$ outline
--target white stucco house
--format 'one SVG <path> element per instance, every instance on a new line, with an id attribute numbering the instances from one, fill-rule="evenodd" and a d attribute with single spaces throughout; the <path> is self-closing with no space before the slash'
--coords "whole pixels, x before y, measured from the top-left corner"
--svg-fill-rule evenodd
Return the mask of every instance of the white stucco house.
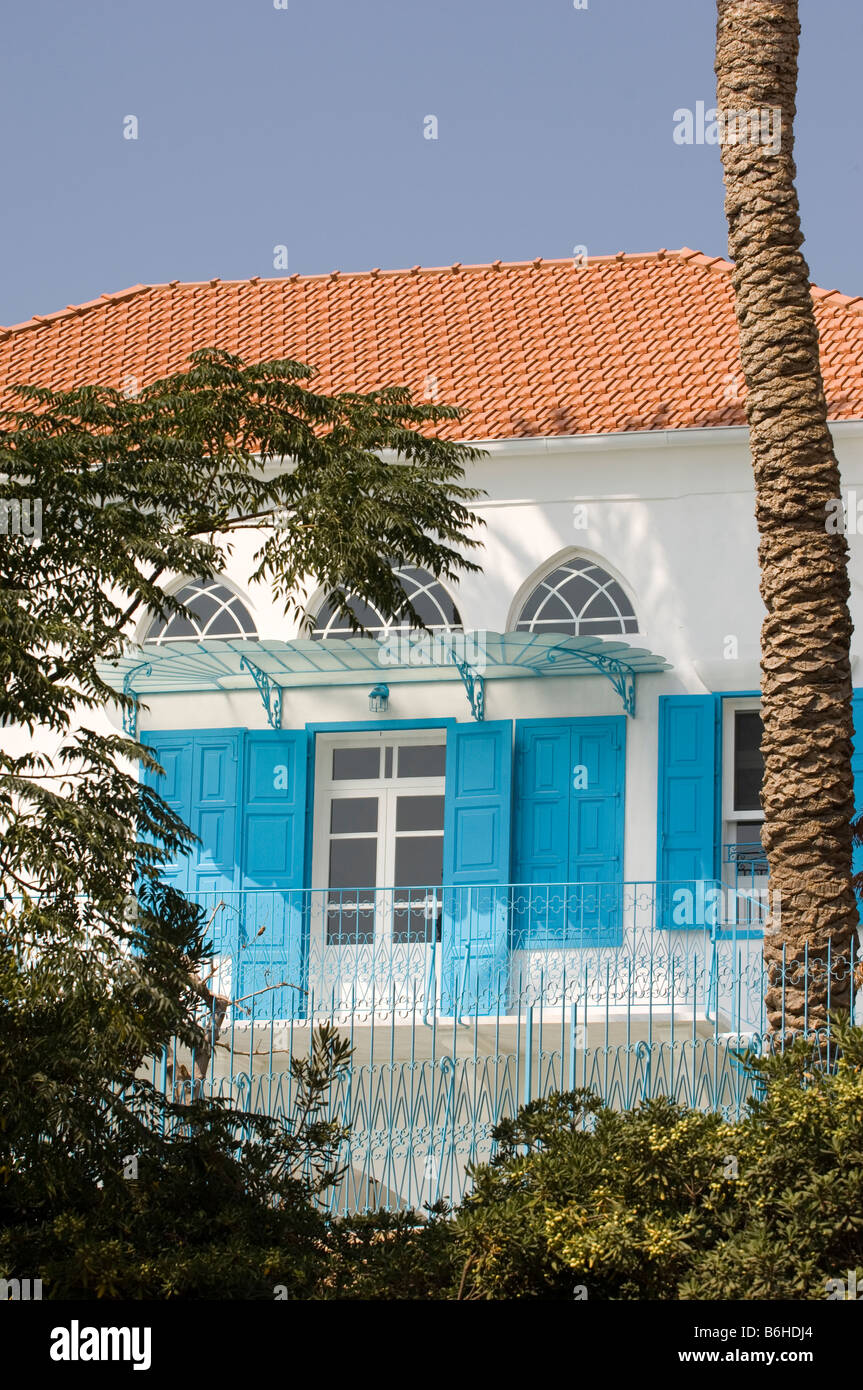
<path id="1" fill-rule="evenodd" d="M 726 943 L 756 959 L 767 871 L 760 850 L 759 596 L 752 483 L 728 262 L 686 250 L 616 257 L 252 281 L 139 287 L 0 331 L 3 377 L 50 383 L 143 381 L 181 367 L 192 349 L 214 344 L 256 359 L 286 355 L 316 365 L 323 390 L 408 384 L 418 397 L 462 405 L 463 419 L 446 431 L 486 450 L 466 481 L 484 490 L 481 571 L 448 586 L 415 569 L 401 575 L 434 638 L 363 610 L 367 638 L 341 630 L 313 576 L 305 599 L 311 634 L 288 617 L 267 587 L 249 582 L 255 535 L 237 541 L 228 570 L 215 581 L 173 577 L 196 621 L 143 619 L 110 680 L 139 697 L 138 728 L 166 770 L 161 789 L 201 839 L 195 852 L 170 868 L 169 878 L 204 904 L 213 924 L 221 987 L 242 1017 L 294 1025 L 321 1011 L 384 1011 L 397 1020 L 514 1017 L 525 1001 L 565 1010 L 589 963 L 591 1006 L 602 1006 L 604 980 L 644 951 L 664 963 L 664 1003 L 675 1004 L 668 960 L 682 960 L 679 1000 L 692 959 L 705 971 Z M 863 302 L 814 289 L 828 401 L 845 488 L 863 497 Z M 851 533 L 852 613 L 860 631 L 863 540 Z"/>

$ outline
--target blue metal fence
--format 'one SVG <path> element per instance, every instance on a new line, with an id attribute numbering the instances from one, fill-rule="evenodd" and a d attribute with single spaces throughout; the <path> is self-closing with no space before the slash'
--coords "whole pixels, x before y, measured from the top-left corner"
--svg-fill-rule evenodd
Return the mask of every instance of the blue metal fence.
<path id="1" fill-rule="evenodd" d="M 772 1046 L 762 1003 L 765 989 L 760 930 L 765 905 L 711 884 L 619 883 L 614 885 L 514 885 L 472 889 L 382 889 L 296 894 L 224 894 L 203 900 L 214 952 L 207 979 L 209 1045 L 197 1056 L 176 1045 L 153 1065 L 153 1079 L 177 1100 L 201 1093 L 224 1098 L 245 1109 L 290 1118 L 295 1104 L 291 1059 L 309 1052 L 314 1028 L 325 1020 L 338 1028 L 354 1048 L 349 1074 L 331 1087 L 330 1116 L 351 1128 L 343 1156 L 346 1176 L 331 1198 L 333 1211 L 412 1205 L 464 1195 L 467 1165 L 491 1157 L 493 1127 L 525 1102 L 559 1089 L 590 1086 L 611 1106 L 624 1109 L 658 1094 L 735 1119 L 749 1100 L 751 1081 L 737 1054 Z M 482 956 L 484 916 L 506 911 L 510 930 L 506 958 Z M 447 950 L 447 912 L 472 914 L 476 930 L 457 933 L 461 953 Z M 854 954 L 828 966 L 838 986 L 855 977 Z M 676 905 L 680 925 L 668 925 L 668 904 Z M 472 945 L 482 966 L 470 968 Z"/>

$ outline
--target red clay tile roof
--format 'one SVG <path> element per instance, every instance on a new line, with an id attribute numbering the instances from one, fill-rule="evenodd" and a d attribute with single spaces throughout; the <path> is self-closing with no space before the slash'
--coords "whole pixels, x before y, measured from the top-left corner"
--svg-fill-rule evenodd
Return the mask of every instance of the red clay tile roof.
<path id="1" fill-rule="evenodd" d="M 584 267 L 567 260 L 341 274 L 242 281 L 141 285 L 0 331 L 0 383 L 33 382 L 59 389 L 91 381 L 122 387 L 131 376 L 142 384 L 183 367 L 193 349 L 215 344 L 253 361 L 288 356 L 319 368 L 315 384 L 320 390 L 366 390 L 385 385 L 408 385 L 418 399 L 455 403 L 464 409 L 463 421 L 443 427 L 452 438 L 489 439 L 740 424 L 742 388 L 728 261 L 687 249 L 593 258 Z M 863 418 L 863 300 L 813 288 L 830 416 L 834 419 Z"/>

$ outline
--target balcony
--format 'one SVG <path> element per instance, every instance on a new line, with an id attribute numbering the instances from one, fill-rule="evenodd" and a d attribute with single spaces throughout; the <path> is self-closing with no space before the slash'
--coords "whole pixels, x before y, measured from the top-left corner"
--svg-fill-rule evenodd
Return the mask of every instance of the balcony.
<path id="1" fill-rule="evenodd" d="M 206 983 L 212 997 L 203 1017 L 210 1038 L 197 1055 L 175 1044 L 146 1069 L 152 1081 L 176 1101 L 207 1094 L 250 1110 L 291 1119 L 297 1102 L 291 1059 L 308 1054 L 313 1026 L 332 1021 L 353 1045 L 351 1072 L 332 1087 L 327 1114 L 349 1127 L 342 1181 L 331 1197 L 332 1211 L 351 1211 L 382 1204 L 395 1208 L 462 1196 L 469 1182 L 467 1167 L 494 1154 L 493 1127 L 522 1104 L 560 1089 L 591 1088 L 614 1108 L 629 1108 L 659 1094 L 736 1119 L 743 1113 L 755 1085 L 741 1055 L 773 1046 L 765 1020 L 761 929 L 766 900 L 709 879 L 676 883 L 654 882 L 480 885 L 209 894 L 201 898 L 213 950 Z M 836 980 L 846 986 L 853 960 L 833 963 Z M 807 986 L 795 966 L 788 983 Z"/>
<path id="2" fill-rule="evenodd" d="M 722 995 L 722 979 L 735 952 L 738 987 L 742 955 L 754 972 L 752 1014 L 760 991 L 760 937 L 767 908 L 766 896 L 750 889 L 734 891 L 711 879 L 676 883 L 641 882 L 481 885 L 230 892 L 199 895 L 213 954 L 209 986 L 225 1003 L 225 1026 L 251 1028 L 333 1018 L 355 1025 L 376 1019 L 402 1023 L 518 1018 L 527 1008 L 545 1011 L 650 1008 L 706 1010 Z"/>

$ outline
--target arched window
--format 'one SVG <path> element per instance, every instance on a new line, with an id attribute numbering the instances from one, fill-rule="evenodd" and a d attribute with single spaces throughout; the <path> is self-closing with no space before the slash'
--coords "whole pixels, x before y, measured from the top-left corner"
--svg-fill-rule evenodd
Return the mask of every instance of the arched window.
<path id="1" fill-rule="evenodd" d="M 455 605 L 439 580 L 423 569 L 408 567 L 397 569 L 396 573 L 407 596 L 429 630 L 461 628 L 461 619 Z M 401 614 L 389 622 L 377 609 L 358 598 L 350 598 L 348 606 L 369 636 L 377 637 L 390 632 L 410 629 L 408 617 Z M 352 630 L 344 617 L 339 616 L 331 599 L 327 598 L 317 613 L 311 635 L 315 639 L 348 639 L 363 635 Z"/>
<path id="2" fill-rule="evenodd" d="M 632 606 L 619 582 L 594 562 L 585 558 L 575 558 L 556 568 L 535 587 L 522 607 L 516 626 L 517 631 L 560 633 L 569 636 L 608 636 L 638 632 L 638 622 Z"/>
<path id="3" fill-rule="evenodd" d="M 250 613 L 240 598 L 224 584 L 215 579 L 195 579 L 186 584 L 173 595 L 190 610 L 190 617 L 176 614 L 156 618 L 146 634 L 145 641 L 160 644 L 171 642 L 198 641 L 208 638 L 255 638 L 257 634 Z"/>

